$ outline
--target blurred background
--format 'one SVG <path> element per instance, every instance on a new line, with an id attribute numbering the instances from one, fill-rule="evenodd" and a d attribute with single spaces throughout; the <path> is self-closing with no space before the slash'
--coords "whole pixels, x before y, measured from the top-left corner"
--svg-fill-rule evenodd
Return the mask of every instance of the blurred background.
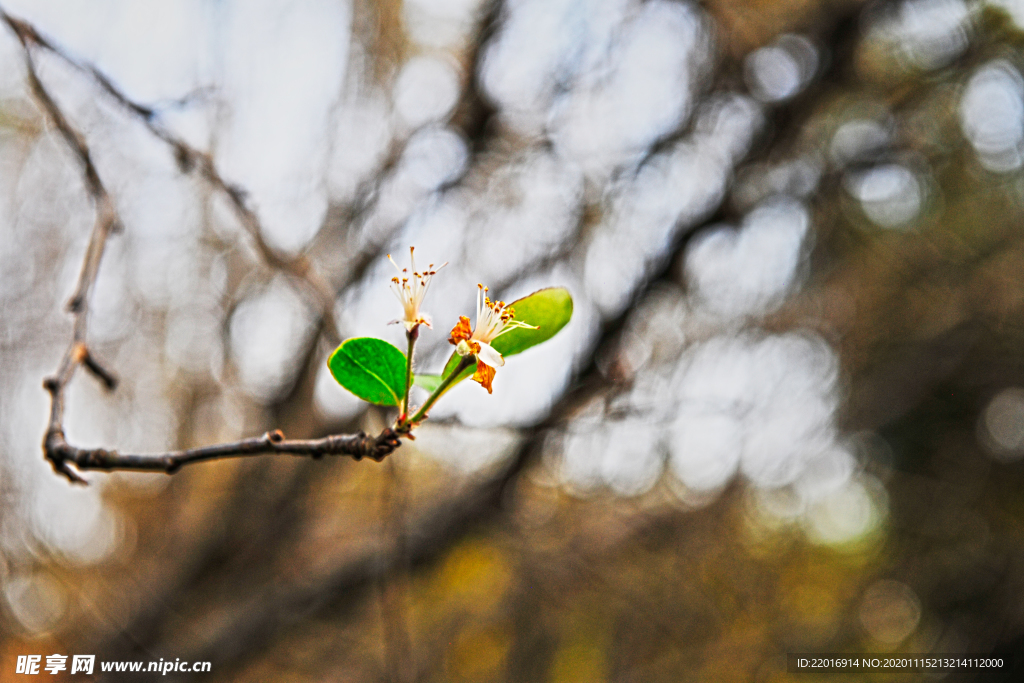
<path id="1" fill-rule="evenodd" d="M 40 453 L 50 405 L 41 381 L 56 370 L 72 336 L 66 309 L 96 214 L 75 158 L 29 90 L 22 45 L 5 25 L 0 40 L 0 680 L 12 679 L 17 654 L 96 654 L 98 660 L 210 660 L 204 681 L 814 681 L 829 677 L 785 673 L 787 651 L 982 653 L 1024 650 L 1024 4 L 1018 0 L 708 0 L 178 0 L 3 0 L 3 10 L 28 21 L 70 59 L 95 66 L 119 93 L 153 110 L 151 118 L 123 106 L 98 79 L 49 49 L 31 50 L 40 80 L 86 142 L 125 227 L 109 241 L 93 296 L 87 343 L 122 379 L 114 392 L 82 373 L 68 386 L 66 428 L 71 444 L 146 452 L 213 444 L 280 428 L 293 438 L 384 428 L 395 416 L 348 396 L 328 374 L 332 312 L 342 336 L 378 335 L 402 346 L 386 255 L 415 245 L 423 263 L 447 261 L 425 301 L 436 327 L 422 336 L 419 370 L 437 371 L 450 351 L 446 332 L 473 307 L 478 281 L 506 302 L 549 284 L 568 287 L 576 300 L 573 322 L 552 341 L 508 361 L 490 395 L 468 381 L 441 400 L 427 425 L 383 463 L 264 456 L 195 465 L 173 475 L 86 472 L 89 487 L 71 486 Z M 258 240 L 239 221 L 228 194 L 177 160 L 155 129 L 207 153 L 260 219 Z M 307 257 L 334 300 L 326 308 L 269 254 Z M 1020 680 L 1017 673 L 945 675 L 945 680 Z M 936 679 L 902 674 L 840 677 L 843 681 Z"/>

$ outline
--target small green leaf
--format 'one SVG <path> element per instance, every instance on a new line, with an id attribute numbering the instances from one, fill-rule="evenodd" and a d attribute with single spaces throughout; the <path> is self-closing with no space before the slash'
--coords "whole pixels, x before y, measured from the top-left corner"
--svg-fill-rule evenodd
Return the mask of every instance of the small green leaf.
<path id="1" fill-rule="evenodd" d="M 568 291 L 563 288 L 544 288 L 509 304 L 515 310 L 515 319 L 536 327 L 538 329 L 517 328 L 500 336 L 491 342 L 491 346 L 505 357 L 520 353 L 551 338 L 570 321 L 573 310 L 573 301 Z M 441 378 L 447 377 L 459 363 L 460 357 L 453 352 L 442 373 Z M 473 374 L 475 368 L 471 366 L 462 372 L 452 386 Z"/>
<path id="2" fill-rule="evenodd" d="M 358 397 L 376 405 L 397 406 L 405 393 L 406 371 L 406 357 L 404 353 L 388 342 L 374 338 L 365 337 L 346 340 L 332 354 L 327 362 L 334 378 L 346 389 Z"/>
<path id="3" fill-rule="evenodd" d="M 515 310 L 515 319 L 538 328 L 538 329 L 517 328 L 500 336 L 491 343 L 492 347 L 504 356 L 514 355 L 551 338 L 569 322 L 573 311 L 573 301 L 568 291 L 563 288 L 545 288 L 509 304 Z"/>
<path id="4" fill-rule="evenodd" d="M 432 393 L 439 386 L 443 379 L 441 375 L 433 374 L 414 374 L 414 384 Z"/>

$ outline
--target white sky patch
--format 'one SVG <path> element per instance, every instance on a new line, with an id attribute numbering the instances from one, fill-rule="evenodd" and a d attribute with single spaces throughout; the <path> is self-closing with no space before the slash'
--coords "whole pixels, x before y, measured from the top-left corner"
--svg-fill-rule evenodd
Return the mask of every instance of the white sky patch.
<path id="1" fill-rule="evenodd" d="M 669 445 L 671 456 L 669 463 L 671 472 L 689 489 L 701 491 L 721 488 L 736 474 L 742 449 L 742 423 L 727 412 L 712 412 L 682 411 L 671 427 Z"/>
<path id="2" fill-rule="evenodd" d="M 786 34 L 770 45 L 757 49 L 746 57 L 744 65 L 746 80 L 756 98 L 766 102 L 776 102 L 788 99 L 800 92 L 810 81 L 818 68 L 818 57 L 816 48 L 803 36 Z"/>
<path id="3" fill-rule="evenodd" d="M 435 56 L 416 56 L 407 61 L 403 66 L 395 82 L 393 98 L 395 110 L 401 122 L 408 128 L 416 128 L 429 123 L 439 121 L 449 114 L 457 102 L 460 92 L 460 77 L 451 61 Z"/>
<path id="4" fill-rule="evenodd" d="M 524 266 L 551 251 L 570 235 L 578 220 L 578 208 L 583 189 L 583 179 L 577 167 L 549 153 L 531 151 L 518 163 L 511 163 L 489 179 L 488 187 L 475 204 L 471 227 L 466 232 L 465 266 L 480 278 L 487 277 L 491 282 L 508 281 Z"/>
<path id="5" fill-rule="evenodd" d="M 859 200 L 866 216 L 877 225 L 888 228 L 902 228 L 908 226 L 920 213 L 924 199 L 924 189 L 918 177 L 907 167 L 897 164 L 886 164 L 846 177 L 845 183 L 850 192 Z"/>
<path id="6" fill-rule="evenodd" d="M 907 0 L 894 9 L 890 15 L 873 28 L 873 36 L 891 44 L 902 53 L 910 65 L 929 70 L 943 67 L 965 50 L 969 42 L 970 12 L 964 0 Z"/>
<path id="7" fill-rule="evenodd" d="M 580 71 L 589 71 L 605 56 L 615 31 L 633 3 L 629 0 L 526 0 L 510 5 L 508 14 L 496 38 L 487 46 L 480 77 L 485 92 L 510 115 L 510 120 L 529 131 L 536 132 L 543 127 L 555 88 L 569 84 Z"/>
<path id="8" fill-rule="evenodd" d="M 1007 172 L 1020 168 L 1024 162 L 1024 80 L 1018 70 L 1005 60 L 996 60 L 985 65 L 970 78 L 959 105 L 961 124 L 965 135 L 971 143 L 984 167 L 995 172 Z"/>
<path id="9" fill-rule="evenodd" d="M 247 187 L 264 223 L 267 239 L 276 246 L 293 251 L 304 247 L 319 228 L 328 204 L 322 176 L 328 162 L 328 146 L 323 144 L 331 128 L 328 108 L 338 98 L 345 73 L 350 34 L 350 6 L 328 0 L 310 0 L 285 6 L 266 0 L 248 0 L 233 3 L 224 9 L 219 40 L 220 91 L 230 106 L 229 120 L 218 153 L 225 178 Z"/>
<path id="10" fill-rule="evenodd" d="M 482 4 L 480 0 L 407 0 L 401 4 L 407 32 L 413 41 L 423 46 L 436 48 L 457 47 L 463 42 L 471 29 Z"/>
<path id="11" fill-rule="evenodd" d="M 337 117 L 333 125 L 333 147 L 329 161 L 327 183 L 332 196 L 338 200 L 347 200 L 355 196 L 360 183 L 374 172 L 386 154 L 393 135 L 393 121 L 386 98 L 380 93 L 362 93 L 360 97 L 339 106 Z"/>
<path id="12" fill-rule="evenodd" d="M 349 5 L 328 0 L 308 0 L 283 8 L 265 0 L 214 4 L 192 0 L 156 6 L 112 0 L 91 3 L 87 12 L 69 12 L 66 2 L 41 1 L 8 3 L 7 9 L 36 23 L 77 56 L 100 67 L 129 97 L 161 107 L 214 83 L 219 86 L 211 96 L 167 113 L 167 120 L 201 148 L 207 146 L 212 101 L 224 103 L 227 116 L 220 121 L 218 159 L 227 180 L 247 187 L 266 227 L 268 240 L 284 249 L 296 249 L 307 243 L 321 222 L 327 201 L 321 181 L 327 151 L 322 142 L 328 132 L 328 108 L 337 95 L 345 72 L 350 26 Z M 106 146 L 93 146 L 102 153 Z"/>
<path id="13" fill-rule="evenodd" d="M 1024 389 L 1016 386 L 1004 390 L 992 398 L 982 413 L 978 426 L 980 440 L 995 459 L 1005 462 L 1012 462 L 1024 458 Z"/>
<path id="14" fill-rule="evenodd" d="M 464 168 L 468 154 L 466 142 L 460 135 L 448 129 L 430 127 L 420 130 L 410 138 L 406 144 L 398 170 L 398 174 L 407 174 L 411 180 L 419 185 L 425 190 L 432 190 L 457 178 Z"/>
<path id="15" fill-rule="evenodd" d="M 821 338 L 808 334 L 790 333 L 771 336 L 718 336 L 693 347 L 678 359 L 643 368 L 636 376 L 632 390 L 610 405 L 612 413 L 626 412 L 627 418 L 606 419 L 601 409 L 579 416 L 565 435 L 559 475 L 564 483 L 585 491 L 606 485 L 620 493 L 644 491 L 662 472 L 662 454 L 667 451 L 668 472 L 690 493 L 711 494 L 727 485 L 739 473 L 758 491 L 789 491 L 796 516 L 816 505 L 833 510 L 856 503 L 859 492 L 849 490 L 858 466 L 849 448 L 838 440 L 835 417 L 838 406 L 838 362 L 832 349 Z M 878 520 L 879 506 L 871 502 L 869 513 L 840 529 L 825 523 L 817 532 L 827 544 L 868 532 Z M 643 444 L 642 458 L 635 444 Z"/>
<path id="16" fill-rule="evenodd" d="M 802 253 L 802 246 L 809 229 L 809 218 L 805 208 L 794 200 L 783 199 L 769 201 L 748 214 L 739 230 L 726 227 L 710 230 L 696 239 L 686 254 L 686 272 L 700 303 L 717 314 L 732 317 L 765 312 L 780 304 L 795 282 Z"/>
<path id="17" fill-rule="evenodd" d="M 678 126 L 689 109 L 691 82 L 695 74 L 696 56 L 704 31 L 703 23 L 691 7 L 684 4 L 655 1 L 643 4 L 634 17 L 626 23 L 611 50 L 605 69 L 598 71 L 596 82 L 582 82 L 556 107 L 551 125 L 551 135 L 560 153 L 576 160 L 591 173 L 599 175 L 633 155 L 640 154 L 656 139 Z"/>
<path id="18" fill-rule="evenodd" d="M 755 486 L 776 487 L 796 481 L 808 465 L 834 446 L 834 412 L 836 408 L 837 365 L 832 350 L 819 339 L 794 333 L 757 340 L 750 338 L 715 338 L 685 355 L 675 378 L 678 409 L 672 446 L 673 470 L 697 481 L 705 475 L 715 484 L 714 474 L 720 477 L 732 466 L 723 465 L 719 472 L 708 472 L 710 456 L 702 448 L 715 452 L 718 463 L 738 462 L 739 469 Z M 702 424 L 732 429 L 729 435 L 708 432 Z"/>
<path id="19" fill-rule="evenodd" d="M 133 98 L 147 102 L 179 98 L 195 88 L 211 83 L 216 56 L 209 50 L 215 41 L 211 4 L 205 0 L 180 0 L 170 3 L 142 3 L 119 0 L 98 0 L 77 4 L 81 11 L 73 11 L 66 0 L 15 0 L 3 3 L 6 10 L 33 23 L 48 36 L 67 46 L 75 55 L 94 64 Z"/>
<path id="20" fill-rule="evenodd" d="M 312 322 L 308 304 L 279 276 L 264 290 L 240 303 L 235 310 L 230 323 L 230 341 L 231 355 L 238 369 L 242 385 L 248 393 L 258 400 L 269 400 L 293 378 L 297 353 L 305 336 L 311 332 Z"/>
<path id="21" fill-rule="evenodd" d="M 750 99 L 737 96 L 726 96 L 713 101 L 699 113 L 696 135 L 648 161 L 633 178 L 614 189 L 609 215 L 596 230 L 588 247 L 584 276 L 588 293 L 604 314 L 610 316 L 619 313 L 650 267 L 671 245 L 676 235 L 715 207 L 720 200 L 735 160 L 747 149 L 751 136 L 759 124 L 760 110 Z"/>
<path id="22" fill-rule="evenodd" d="M 562 447 L 563 454 L 560 465 L 560 476 L 582 492 L 588 492 L 605 486 L 618 495 L 629 496 L 639 495 L 649 490 L 657 481 L 663 469 L 663 462 L 659 447 L 660 432 L 642 421 L 628 420 L 603 424 L 583 424 L 566 435 Z"/>
<path id="23" fill-rule="evenodd" d="M 462 474 L 470 474 L 502 461 L 509 456 L 512 449 L 519 443 L 520 439 L 516 431 L 508 429 L 478 429 L 457 425 L 438 425 L 428 423 L 417 430 L 417 440 L 412 446 L 418 453 L 422 453 Z"/>

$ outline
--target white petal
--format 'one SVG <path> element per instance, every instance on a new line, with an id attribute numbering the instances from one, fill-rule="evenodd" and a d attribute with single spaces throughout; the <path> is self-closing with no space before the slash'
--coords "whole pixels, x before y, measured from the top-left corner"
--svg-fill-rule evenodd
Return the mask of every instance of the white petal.
<path id="1" fill-rule="evenodd" d="M 488 344 L 483 342 L 478 342 L 480 345 L 480 351 L 477 355 L 478 359 L 487 365 L 493 368 L 497 368 L 504 365 L 504 361 L 502 356 Z"/>

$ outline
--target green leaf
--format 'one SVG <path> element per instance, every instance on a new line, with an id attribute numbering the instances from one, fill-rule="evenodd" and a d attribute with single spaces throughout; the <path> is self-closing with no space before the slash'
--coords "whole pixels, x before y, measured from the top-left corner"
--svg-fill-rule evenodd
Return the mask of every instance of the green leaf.
<path id="1" fill-rule="evenodd" d="M 365 337 L 346 340 L 334 351 L 327 362 L 334 378 L 346 389 L 358 397 L 376 405 L 397 406 L 405 394 L 406 370 L 406 357 L 404 353 L 388 342 L 374 338 Z"/>
<path id="2" fill-rule="evenodd" d="M 520 353 L 551 338 L 570 321 L 573 310 L 573 301 L 568 291 L 563 288 L 544 288 L 509 304 L 515 310 L 515 319 L 536 327 L 538 329 L 517 328 L 500 336 L 491 342 L 491 346 L 505 357 Z M 447 377 L 459 363 L 460 357 L 454 352 L 446 364 L 441 377 Z M 475 368 L 471 366 L 462 372 L 452 386 L 473 374 Z"/>
<path id="3" fill-rule="evenodd" d="M 441 375 L 433 374 L 414 374 L 414 384 L 432 393 L 439 386 L 443 379 Z"/>
<path id="4" fill-rule="evenodd" d="M 517 328 L 500 336 L 491 342 L 491 346 L 504 356 L 515 355 L 551 338 L 569 322 L 573 311 L 573 301 L 568 291 L 563 288 L 545 288 L 509 304 L 515 310 L 515 319 L 538 328 L 538 329 Z"/>

